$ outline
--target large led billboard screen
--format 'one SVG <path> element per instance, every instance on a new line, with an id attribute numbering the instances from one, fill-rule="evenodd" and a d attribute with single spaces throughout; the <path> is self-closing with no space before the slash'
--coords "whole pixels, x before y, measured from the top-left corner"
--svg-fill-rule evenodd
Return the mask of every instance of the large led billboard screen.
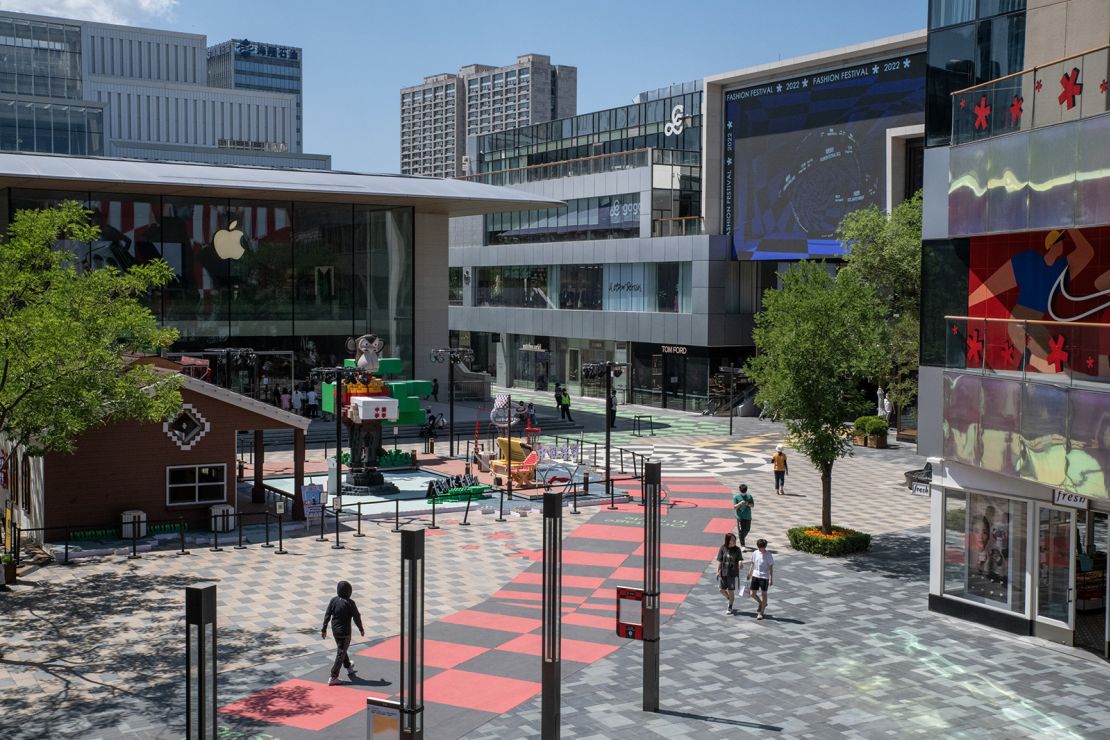
<path id="1" fill-rule="evenodd" d="M 925 55 L 920 53 L 879 60 L 761 84 L 725 92 L 723 209 L 725 234 L 731 234 L 734 253 L 738 258 L 774 260 L 843 255 L 843 247 L 833 236 L 843 215 L 863 206 L 885 204 L 887 129 L 923 124 Z"/>

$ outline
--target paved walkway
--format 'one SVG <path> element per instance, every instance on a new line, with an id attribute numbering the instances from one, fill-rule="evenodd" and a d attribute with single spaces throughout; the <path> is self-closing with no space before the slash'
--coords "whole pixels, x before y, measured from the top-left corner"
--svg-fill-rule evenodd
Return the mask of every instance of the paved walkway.
<path id="1" fill-rule="evenodd" d="M 1110 673 L 1105 662 L 1035 640 L 1020 639 L 930 613 L 926 605 L 928 499 L 910 496 L 901 473 L 923 463 L 907 449 L 863 450 L 834 466 L 833 521 L 875 533 L 874 552 L 842 561 L 794 553 L 786 547 L 785 528 L 817 521 L 821 507 L 817 472 L 791 450 L 787 496 L 773 496 L 768 457 L 784 433 L 778 424 L 737 418 L 734 438 L 630 439 L 661 460 L 673 506 L 665 517 L 664 713 L 647 716 L 640 711 L 640 645 L 617 638 L 613 631 L 613 587 L 639 582 L 641 517 L 635 505 L 565 517 L 563 737 L 571 738 L 754 736 L 795 737 L 943 736 L 948 737 L 1095 737 L 1110 733 L 1110 715 L 1102 699 L 1110 693 Z M 396 536 L 375 524 L 345 551 L 305 538 L 288 545 L 295 555 L 278 556 L 257 547 L 178 558 L 166 555 L 42 569 L 0 601 L 0 737 L 178 738 L 182 725 L 182 587 L 218 581 L 221 592 L 221 723 L 228 738 L 330 738 L 364 737 L 364 697 L 396 693 Z M 426 698 L 428 737 L 538 738 L 540 518 L 534 513 L 501 525 L 481 516 L 470 529 L 450 524 L 429 537 Z M 725 531 L 732 527 L 729 494 L 739 482 L 749 483 L 757 501 L 752 536 L 769 538 L 778 560 L 768 620 L 725 616 L 709 562 Z M 354 580 L 369 634 L 356 645 L 361 676 L 355 685 L 326 687 L 328 650 L 317 634 L 319 614 L 339 576 Z"/>
<path id="2" fill-rule="evenodd" d="M 709 569 L 663 632 L 660 714 L 642 712 L 642 648 L 636 644 L 581 670 L 563 684 L 562 737 L 595 740 L 618 738 L 686 740 L 709 737 L 844 738 L 909 737 L 980 738 L 1093 738 L 1110 736 L 1110 665 L 1090 655 L 937 615 L 926 610 L 928 539 L 925 527 L 878 536 L 871 553 L 837 561 L 785 550 L 776 553 L 775 581 L 764 622 L 756 621 L 751 606 L 735 617 L 725 615 Z M 465 736 L 474 740 L 539 737 L 540 702 L 534 699 Z"/>

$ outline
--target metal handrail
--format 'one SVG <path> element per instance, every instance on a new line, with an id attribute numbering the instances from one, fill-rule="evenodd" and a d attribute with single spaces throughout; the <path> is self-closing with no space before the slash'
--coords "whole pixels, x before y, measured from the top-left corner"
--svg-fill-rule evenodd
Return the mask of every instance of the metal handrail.
<path id="1" fill-rule="evenodd" d="M 1104 50 L 1110 48 L 1110 44 L 1104 44 L 1104 45 L 1092 48 L 1082 52 L 1063 57 L 1015 72 L 961 89 L 951 92 L 949 96 L 954 96 L 992 85 L 1005 80 L 1023 76 L 1026 74 L 1070 60 L 1085 56 L 1091 53 Z"/>

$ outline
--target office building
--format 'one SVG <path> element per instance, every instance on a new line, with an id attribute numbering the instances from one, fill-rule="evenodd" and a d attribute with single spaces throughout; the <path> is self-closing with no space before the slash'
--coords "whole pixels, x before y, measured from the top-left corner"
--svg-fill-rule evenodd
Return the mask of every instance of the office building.
<path id="1" fill-rule="evenodd" d="M 713 394 L 725 391 L 723 367 L 739 367 L 754 351 L 752 332 L 763 290 L 777 286 L 776 274 L 796 260 L 813 257 L 838 261 L 846 251 L 834 233 L 845 213 L 872 204 L 888 209 L 920 189 L 925 75 L 924 31 L 714 76 L 695 82 L 642 94 L 630 105 L 478 137 L 468 144 L 469 179 L 509 186 L 564 201 L 565 207 L 452 221 L 450 326 L 453 340 L 475 351 L 476 365 L 509 386 L 542 387 L 564 382 L 574 394 L 599 395 L 602 386 L 581 376 L 583 363 L 610 360 L 631 366 L 616 383 L 621 401 L 694 411 L 705 410 Z"/>
<path id="2" fill-rule="evenodd" d="M 6 12 L 0 14 L 0 150 L 77 155 L 102 155 L 149 159 L 325 169 L 330 167 L 330 156 L 301 153 L 297 140 L 297 93 L 209 86 L 205 36 Z"/>
<path id="3" fill-rule="evenodd" d="M 526 54 L 518 57 L 516 64 L 500 67 L 476 64 L 465 66 L 456 73 L 443 73 L 425 77 L 424 83 L 402 89 L 400 94 L 401 144 L 401 173 L 453 177 L 462 173 L 466 138 L 573 115 L 576 111 L 576 67 L 551 64 L 548 55 Z"/>
<path id="4" fill-rule="evenodd" d="M 215 87 L 274 92 L 294 95 L 296 99 L 294 122 L 294 134 L 291 152 L 303 152 L 303 117 L 302 75 L 303 53 L 302 48 L 240 39 L 234 39 L 208 47 L 208 85 Z"/>
<path id="5" fill-rule="evenodd" d="M 1110 56 L 1110 5 L 1100 0 L 1051 0 L 981 3 L 935 0 L 930 4 L 923 227 L 919 452 L 930 457 L 932 509 L 929 608 L 1008 631 L 1082 647 L 1104 658 L 1110 649 L 1107 619 L 1110 497 L 1110 208 L 1110 108 L 1107 101 L 1107 73 Z"/>

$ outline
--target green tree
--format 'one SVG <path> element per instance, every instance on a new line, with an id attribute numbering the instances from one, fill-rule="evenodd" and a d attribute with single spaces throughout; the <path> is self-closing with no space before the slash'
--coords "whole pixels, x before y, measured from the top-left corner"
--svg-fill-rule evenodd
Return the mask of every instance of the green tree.
<path id="1" fill-rule="evenodd" d="M 171 281 L 174 272 L 162 259 L 121 271 L 112 267 L 79 272 L 75 253 L 54 247 L 57 241 L 90 242 L 100 238 L 99 229 L 89 224 L 88 213 L 78 202 L 69 201 L 54 209 L 19 211 L 0 242 L 0 432 L 34 454 L 72 450 L 74 439 L 87 430 L 119 419 L 162 420 L 174 415 L 182 404 L 176 377 L 157 374 L 151 366 L 128 364 L 124 355 L 167 347 L 178 337 L 175 330 L 162 328 L 143 302 L 151 291 Z"/>
<path id="2" fill-rule="evenodd" d="M 782 418 L 791 435 L 793 445 L 820 470 L 822 489 L 822 531 L 831 532 L 831 499 L 833 462 L 851 453 L 851 444 L 844 423 L 864 412 L 869 405 L 859 388 L 863 380 L 876 375 L 886 362 L 886 327 L 881 318 L 874 292 L 856 274 L 843 271 L 834 278 L 823 263 L 801 261 L 782 274 L 782 290 L 769 290 L 763 294 L 763 309 L 755 318 L 754 338 L 758 354 L 747 363 L 745 370 L 759 388 L 757 400 L 768 403 Z"/>
<path id="3" fill-rule="evenodd" d="M 898 410 L 913 403 L 917 395 L 917 376 L 919 361 L 919 321 L 921 276 L 922 194 L 919 190 L 914 196 L 895 207 L 889 215 L 874 206 L 848 213 L 839 226 L 837 237 L 849 244 L 846 266 L 842 270 L 855 274 L 874 291 L 879 300 L 882 315 L 889 328 L 888 362 L 877 377 Z"/>

